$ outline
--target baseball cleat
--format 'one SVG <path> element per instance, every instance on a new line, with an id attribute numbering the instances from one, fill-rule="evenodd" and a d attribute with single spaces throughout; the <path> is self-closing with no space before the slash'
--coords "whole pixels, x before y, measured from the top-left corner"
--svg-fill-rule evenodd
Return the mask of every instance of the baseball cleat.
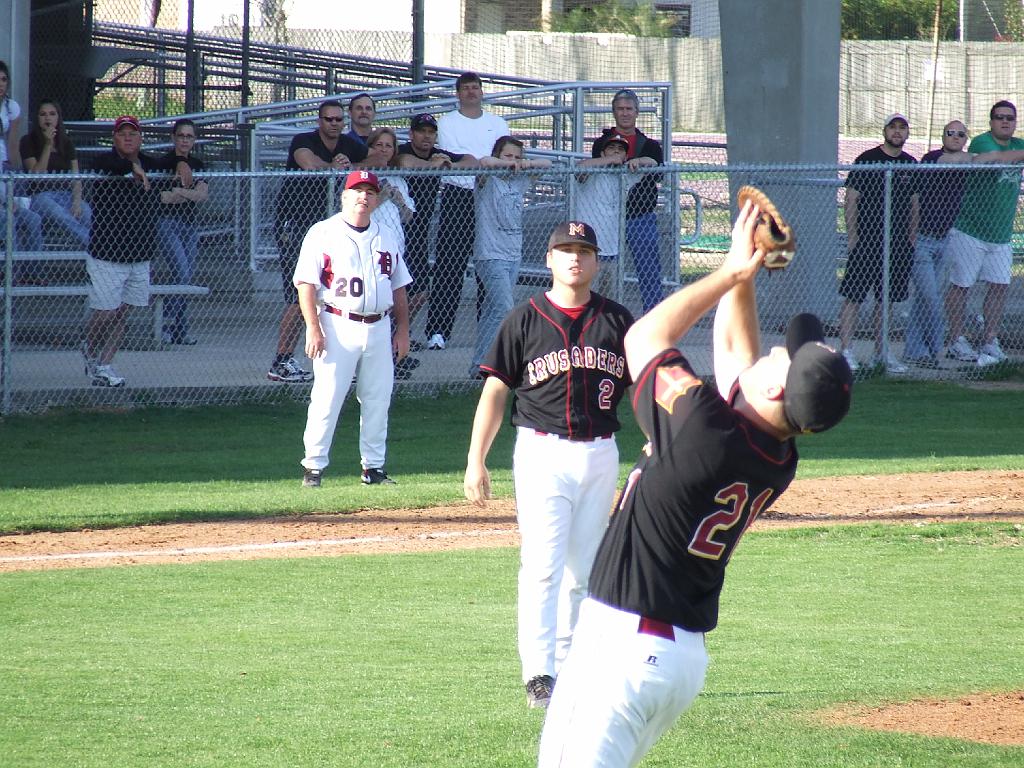
<path id="1" fill-rule="evenodd" d="M 310 488 L 317 488 L 321 487 L 321 481 L 323 470 L 306 468 L 303 475 L 302 486 Z"/>
<path id="2" fill-rule="evenodd" d="M 444 350 L 446 347 L 446 342 L 444 337 L 441 333 L 436 333 L 430 337 L 427 344 L 427 348 L 431 350 Z"/>
<path id="3" fill-rule="evenodd" d="M 382 468 L 370 468 L 362 470 L 361 478 L 361 482 L 368 485 L 379 484 L 396 484 L 394 480 L 390 478 Z"/>
<path id="4" fill-rule="evenodd" d="M 548 675 L 539 675 L 530 679 L 525 685 L 527 697 L 527 703 L 529 708 L 547 708 L 552 694 L 554 683 L 554 679 Z"/>
<path id="5" fill-rule="evenodd" d="M 123 387 L 125 384 L 125 379 L 117 374 L 110 365 L 96 365 L 92 372 L 92 386 L 110 387 L 112 388 Z"/>
<path id="6" fill-rule="evenodd" d="M 310 381 L 314 378 L 312 373 L 301 368 L 294 358 L 290 357 L 283 361 L 274 363 L 271 367 L 267 374 L 267 378 L 272 381 L 287 383 L 305 383 Z"/>

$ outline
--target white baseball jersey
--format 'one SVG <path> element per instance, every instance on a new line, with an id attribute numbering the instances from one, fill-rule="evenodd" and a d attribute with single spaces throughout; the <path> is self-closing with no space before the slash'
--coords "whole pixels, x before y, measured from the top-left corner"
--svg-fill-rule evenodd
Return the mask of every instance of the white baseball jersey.
<path id="1" fill-rule="evenodd" d="M 484 110 L 479 118 L 469 118 L 455 110 L 442 116 L 438 122 L 438 134 L 437 147 L 455 154 L 468 154 L 478 159 L 489 156 L 497 139 L 510 133 L 508 125 L 504 118 Z M 446 176 L 442 178 L 443 183 L 473 189 L 475 185 L 475 176 Z"/>
<path id="2" fill-rule="evenodd" d="M 326 304 L 340 310 L 366 315 L 381 314 L 389 310 L 393 302 L 393 290 L 407 285 L 413 281 L 400 251 L 398 235 L 388 226 L 372 221 L 363 232 L 348 224 L 339 213 L 312 226 L 305 236 L 293 276 L 293 284 L 307 283 L 316 285 L 318 305 Z"/>

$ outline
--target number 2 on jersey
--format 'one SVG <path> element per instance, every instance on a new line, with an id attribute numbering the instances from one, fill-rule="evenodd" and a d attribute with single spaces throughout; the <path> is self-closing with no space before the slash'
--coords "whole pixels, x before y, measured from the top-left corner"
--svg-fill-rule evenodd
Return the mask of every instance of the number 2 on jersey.
<path id="1" fill-rule="evenodd" d="M 716 560 L 721 559 L 728 545 L 714 540 L 715 534 L 723 530 L 728 530 L 735 526 L 742 517 L 747 505 L 749 490 L 746 483 L 736 482 L 720 490 L 715 497 L 716 502 L 726 505 L 725 509 L 718 510 L 710 514 L 703 519 L 694 534 L 687 550 L 695 556 Z M 752 502 L 750 515 L 740 535 L 750 526 L 763 510 L 772 493 L 772 488 L 766 488 Z"/>
<path id="2" fill-rule="evenodd" d="M 349 296 L 358 297 L 363 296 L 364 281 L 359 277 L 346 278 L 342 277 L 338 277 L 335 281 L 334 290 L 334 295 L 341 297 Z"/>

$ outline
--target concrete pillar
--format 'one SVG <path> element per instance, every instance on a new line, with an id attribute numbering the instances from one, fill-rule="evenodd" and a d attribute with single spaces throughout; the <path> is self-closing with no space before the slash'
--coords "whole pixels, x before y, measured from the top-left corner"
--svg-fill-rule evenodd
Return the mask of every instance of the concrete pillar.
<path id="1" fill-rule="evenodd" d="M 810 164 L 836 165 L 838 154 L 838 124 L 840 0 L 719 0 L 726 127 L 729 165 Z M 836 176 L 835 172 L 767 169 L 733 174 L 729 181 L 734 200 L 737 187 L 752 182 L 763 189 L 792 221 L 798 240 L 798 258 L 784 274 L 759 283 L 762 314 L 778 315 L 780 320 L 799 311 L 815 311 L 827 325 L 833 322 L 838 305 L 835 263 L 841 246 L 836 230 Z"/>

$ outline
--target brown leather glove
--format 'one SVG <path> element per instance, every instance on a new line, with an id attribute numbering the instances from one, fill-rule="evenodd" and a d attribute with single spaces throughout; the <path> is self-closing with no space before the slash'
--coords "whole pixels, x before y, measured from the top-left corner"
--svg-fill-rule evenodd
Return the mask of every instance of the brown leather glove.
<path id="1" fill-rule="evenodd" d="M 753 234 L 755 248 L 763 251 L 765 269 L 782 269 L 789 265 L 795 255 L 796 241 L 794 232 L 765 193 L 753 186 L 742 186 L 738 193 L 738 204 L 741 209 L 748 199 L 759 208 L 759 219 Z"/>

